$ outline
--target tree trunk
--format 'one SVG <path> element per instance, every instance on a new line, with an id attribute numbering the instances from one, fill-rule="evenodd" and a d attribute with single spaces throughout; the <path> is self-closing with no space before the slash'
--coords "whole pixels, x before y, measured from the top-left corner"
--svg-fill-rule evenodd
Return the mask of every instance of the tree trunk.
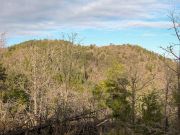
<path id="1" fill-rule="evenodd" d="M 177 71 L 178 70 L 177 74 L 178 78 L 178 128 L 180 132 L 180 58 L 178 61 L 178 65 L 177 69 L 178 67 Z"/>
<path id="2" fill-rule="evenodd" d="M 33 101 L 34 99 L 34 114 L 37 115 L 37 92 L 35 90 L 34 95 L 33 99 L 34 97 Z"/>
<path id="3" fill-rule="evenodd" d="M 133 126 L 135 123 L 135 105 L 136 95 L 136 91 L 133 85 L 132 94 L 132 122 Z"/>

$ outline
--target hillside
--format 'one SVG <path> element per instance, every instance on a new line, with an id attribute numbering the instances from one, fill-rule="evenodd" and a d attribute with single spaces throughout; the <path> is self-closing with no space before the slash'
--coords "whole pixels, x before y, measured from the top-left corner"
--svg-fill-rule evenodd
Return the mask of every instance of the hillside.
<path id="1" fill-rule="evenodd" d="M 72 57 L 72 62 L 76 61 L 76 66 L 80 69 L 78 69 L 81 74 L 84 74 L 85 70 L 88 78 L 87 81 L 98 83 L 100 81 L 105 79 L 107 74 L 108 69 L 112 67 L 114 63 L 115 64 L 122 64 L 127 71 L 129 67 L 131 67 L 141 71 L 142 77 L 143 78 L 147 77 L 150 74 L 156 74 L 158 77 L 155 78 L 164 78 L 164 58 L 160 55 L 153 52 L 147 50 L 139 46 L 127 45 L 114 45 L 99 47 L 91 45 L 92 46 L 81 46 L 77 45 L 73 46 L 67 42 L 61 41 L 41 40 L 43 41 L 28 41 L 8 48 L 4 55 L 3 62 L 6 66 L 8 70 L 12 70 L 13 67 L 19 70 L 25 70 L 23 65 L 19 65 L 25 62 L 25 59 L 27 59 L 33 55 L 35 55 L 35 51 L 32 49 L 32 45 L 37 47 L 38 58 L 46 60 L 44 53 L 47 55 L 52 55 L 52 59 L 58 59 L 58 57 L 54 58 L 53 54 L 61 57 L 66 57 L 66 55 L 76 55 L 76 57 Z M 159 87 L 157 88 L 162 88 L 163 84 L 162 79 L 156 79 L 154 85 Z M 65 48 L 64 44 L 68 44 L 70 48 Z M 62 51 L 66 51 L 67 54 L 63 54 Z"/>
<path id="2" fill-rule="evenodd" d="M 3 74 L 5 70 L 5 80 L 2 79 L 2 91 L 1 95 L 2 101 L 1 108 L 2 112 L 7 112 L 0 114 L 3 116 L 1 121 L 7 126 L 6 129 L 16 130 L 16 127 L 26 128 L 43 124 L 46 124 L 47 120 L 55 119 L 60 121 L 64 121 L 69 118 L 75 115 L 95 111 L 106 108 L 103 114 L 93 113 L 93 116 L 101 121 L 101 119 L 111 116 L 119 118 L 119 113 L 123 113 L 120 118 L 124 118 L 127 114 L 127 120 L 131 122 L 133 117 L 135 123 L 139 118 L 144 120 L 141 106 L 143 102 L 143 97 L 154 91 L 158 93 L 158 102 L 163 101 L 166 96 L 164 92 L 167 87 L 167 78 L 172 77 L 173 75 L 164 64 L 164 60 L 173 67 L 175 64 L 169 59 L 164 59 L 162 56 L 138 46 L 129 45 L 112 45 L 99 47 L 94 45 L 87 46 L 83 46 L 66 41 L 60 40 L 32 40 L 15 45 L 2 51 L 2 64 L 5 69 L 0 69 L 0 73 Z M 118 103 L 125 104 L 126 111 L 127 111 L 129 105 L 133 111 L 128 112 L 118 112 L 124 109 L 118 107 L 124 107 Z M 169 96 L 168 101 L 171 101 L 172 96 Z M 154 99 L 153 106 L 156 101 L 156 96 Z M 21 127 L 23 123 L 28 126 Z M 86 121 L 92 122 L 91 118 Z M 161 118 L 158 113 L 158 119 Z M 119 119 L 123 121 L 126 119 Z M 159 103 L 154 105 L 159 105 Z"/>

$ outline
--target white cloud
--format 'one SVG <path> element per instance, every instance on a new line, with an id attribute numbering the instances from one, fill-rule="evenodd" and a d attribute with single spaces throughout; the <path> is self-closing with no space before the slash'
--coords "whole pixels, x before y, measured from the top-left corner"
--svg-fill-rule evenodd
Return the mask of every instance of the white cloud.
<path id="1" fill-rule="evenodd" d="M 9 33 L 20 34 L 33 34 L 43 32 L 50 30 L 55 30 L 63 28 L 90 28 L 113 29 L 120 29 L 130 27 L 144 27 L 163 28 L 169 27 L 169 23 L 166 21 L 161 21 L 161 17 L 166 14 L 166 12 L 169 7 L 169 3 L 165 2 L 165 0 L 0 0 L 0 31 L 6 31 Z"/>

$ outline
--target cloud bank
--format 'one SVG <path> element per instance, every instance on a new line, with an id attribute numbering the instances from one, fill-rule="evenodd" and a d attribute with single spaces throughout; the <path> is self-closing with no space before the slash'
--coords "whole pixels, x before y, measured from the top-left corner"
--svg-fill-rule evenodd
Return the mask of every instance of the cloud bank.
<path id="1" fill-rule="evenodd" d="M 0 0 L 0 32 L 6 32 L 21 35 L 27 34 L 32 35 L 65 28 L 70 28 L 86 29 L 90 28 L 97 29 L 119 29 L 137 27 L 162 28 L 170 26 L 169 22 L 163 18 L 173 3 L 166 0 Z"/>

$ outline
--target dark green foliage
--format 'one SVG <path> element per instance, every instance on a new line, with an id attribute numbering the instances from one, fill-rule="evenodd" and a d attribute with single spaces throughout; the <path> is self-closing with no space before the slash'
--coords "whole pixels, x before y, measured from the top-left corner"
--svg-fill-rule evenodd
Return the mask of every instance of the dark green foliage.
<path id="1" fill-rule="evenodd" d="M 27 93 L 24 92 L 26 91 L 18 90 L 13 90 L 8 92 L 7 92 L 4 94 L 3 101 L 5 104 L 8 100 L 9 101 L 13 102 L 18 101 L 18 103 L 23 104 L 28 102 L 29 98 Z"/>
<path id="2" fill-rule="evenodd" d="M 103 82 L 95 86 L 93 90 L 92 91 L 94 100 L 99 103 L 97 104 L 101 107 L 106 107 L 106 101 L 108 94 L 106 91 L 106 84 Z"/>
<path id="3" fill-rule="evenodd" d="M 128 98 L 130 95 L 131 94 L 127 91 L 128 81 L 127 79 L 122 77 L 123 78 L 119 78 L 116 80 L 112 80 L 106 81 L 107 92 L 109 93 L 109 98 L 108 96 L 107 103 L 108 107 L 112 109 L 114 117 L 123 121 L 128 121 L 130 117 L 131 108 L 129 103 Z"/>
<path id="4" fill-rule="evenodd" d="M 27 94 L 28 92 L 28 82 L 29 84 L 27 77 L 25 75 L 21 74 L 15 74 L 13 73 L 9 75 L 6 81 L 7 90 L 4 94 L 3 100 L 4 102 L 11 101 L 17 102 L 21 104 L 27 104 L 29 100 L 29 95 Z"/>
<path id="5" fill-rule="evenodd" d="M 162 106 L 158 100 L 159 98 L 158 94 L 156 92 L 153 92 L 149 93 L 149 94 L 142 97 L 142 106 L 141 104 L 142 112 L 142 118 L 145 123 L 151 123 L 160 122 L 162 119 Z"/>
<path id="6" fill-rule="evenodd" d="M 5 71 L 6 71 L 2 64 L 0 62 L 0 82 L 3 81 L 3 83 L 6 79 L 7 75 Z"/>

